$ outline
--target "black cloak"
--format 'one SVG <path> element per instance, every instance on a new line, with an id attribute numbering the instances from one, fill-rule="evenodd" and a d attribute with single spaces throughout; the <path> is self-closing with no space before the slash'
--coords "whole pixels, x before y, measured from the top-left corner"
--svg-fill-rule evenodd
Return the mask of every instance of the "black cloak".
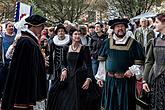
<path id="1" fill-rule="evenodd" d="M 5 88 L 4 93 L 2 100 L 2 104 L 1 108 L 4 110 L 13 110 L 11 109 L 15 106 L 20 106 L 24 107 L 31 106 L 36 104 L 36 101 L 39 101 L 46 98 L 47 94 L 46 83 L 45 64 L 44 58 L 39 48 L 37 39 L 29 33 L 27 32 L 23 32 L 21 37 L 17 42 L 14 52 L 9 71 Z"/>

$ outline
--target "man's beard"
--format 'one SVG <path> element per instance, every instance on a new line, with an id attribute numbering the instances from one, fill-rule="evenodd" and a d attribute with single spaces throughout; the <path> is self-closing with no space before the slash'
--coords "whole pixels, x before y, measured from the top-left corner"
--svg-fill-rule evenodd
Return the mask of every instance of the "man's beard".
<path id="1" fill-rule="evenodd" d="M 58 35 L 58 39 L 63 40 L 65 37 L 65 35 Z"/>
<path id="2" fill-rule="evenodd" d="M 119 30 L 117 33 L 115 33 L 116 36 L 120 38 L 123 38 L 126 34 L 127 33 L 122 30 Z M 117 34 L 119 33 L 119 31 L 122 31 L 124 33 L 121 35 Z"/>

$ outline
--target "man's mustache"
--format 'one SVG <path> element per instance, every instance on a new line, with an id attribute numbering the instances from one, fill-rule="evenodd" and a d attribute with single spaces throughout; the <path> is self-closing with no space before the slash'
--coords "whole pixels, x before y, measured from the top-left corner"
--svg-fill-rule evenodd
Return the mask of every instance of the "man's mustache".
<path id="1" fill-rule="evenodd" d="M 124 30 L 119 30 L 116 32 L 120 32 L 120 31 L 124 33 Z"/>

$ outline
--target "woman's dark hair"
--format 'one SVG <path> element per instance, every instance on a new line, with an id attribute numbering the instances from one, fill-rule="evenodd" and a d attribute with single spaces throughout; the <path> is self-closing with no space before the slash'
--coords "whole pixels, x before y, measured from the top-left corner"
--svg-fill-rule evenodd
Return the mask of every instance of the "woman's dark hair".
<path id="1" fill-rule="evenodd" d="M 72 27 L 69 31 L 69 35 L 72 36 L 75 31 L 76 31 L 80 32 L 81 31 L 76 28 L 74 28 Z"/>
<path id="2" fill-rule="evenodd" d="M 5 27 L 6 29 L 8 25 L 13 23 L 11 21 L 7 21 L 5 24 Z"/>
<path id="3" fill-rule="evenodd" d="M 103 24 L 99 22 L 96 22 L 98 23 L 94 23 L 96 24 L 94 25 L 99 24 L 101 28 L 103 28 Z"/>
<path id="4" fill-rule="evenodd" d="M 165 13 L 159 13 L 161 14 L 157 14 L 155 18 L 157 18 L 159 21 L 164 22 L 165 22 Z"/>

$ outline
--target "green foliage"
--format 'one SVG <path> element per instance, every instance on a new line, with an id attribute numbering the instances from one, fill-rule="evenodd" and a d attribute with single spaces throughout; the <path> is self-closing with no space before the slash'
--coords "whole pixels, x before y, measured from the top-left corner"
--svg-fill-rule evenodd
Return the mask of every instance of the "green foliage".
<path id="1" fill-rule="evenodd" d="M 44 16 L 44 12 L 39 8 L 35 6 L 37 5 L 34 4 L 36 4 L 36 0 L 29 0 L 28 4 L 32 6 L 32 13 L 34 14 L 38 14 L 42 16 Z"/>
<path id="2" fill-rule="evenodd" d="M 6 22 L 4 21 L 9 20 L 13 21 L 14 19 L 15 5 L 16 4 L 13 4 L 11 0 L 0 0 L 0 21 L 2 22 Z"/>
<path id="3" fill-rule="evenodd" d="M 97 17 L 95 15 L 96 13 L 92 11 L 88 11 L 88 22 L 92 23 L 93 22 L 95 21 L 95 17 Z"/>
<path id="4" fill-rule="evenodd" d="M 108 9 L 108 2 L 105 0 L 93 0 L 92 6 L 93 10 L 96 10 L 102 12 L 106 12 Z"/>
<path id="5" fill-rule="evenodd" d="M 107 1 L 110 5 L 110 6 L 114 8 L 114 10 L 116 10 L 120 15 L 121 16 L 128 16 L 129 18 L 133 17 L 142 13 L 148 12 L 151 8 L 151 7 L 157 3 L 159 1 L 161 2 L 162 0 L 107 0 Z"/>
<path id="6" fill-rule="evenodd" d="M 77 21 L 81 14 L 82 15 L 84 13 L 90 4 L 91 3 L 87 3 L 86 0 L 33 0 L 33 1 L 35 4 L 35 6 L 43 11 L 45 16 L 49 18 L 49 19 L 53 21 L 57 20 L 61 22 L 64 22 L 64 20 L 70 20 L 71 22 L 76 21 Z"/>

